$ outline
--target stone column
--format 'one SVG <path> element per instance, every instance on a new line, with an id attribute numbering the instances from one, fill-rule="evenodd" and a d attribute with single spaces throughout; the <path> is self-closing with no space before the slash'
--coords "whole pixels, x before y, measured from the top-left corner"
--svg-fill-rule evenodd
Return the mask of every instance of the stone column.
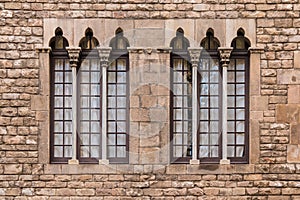
<path id="1" fill-rule="evenodd" d="M 222 124 L 222 160 L 221 158 L 220 164 L 230 164 L 230 160 L 227 159 L 227 69 L 230 62 L 230 55 L 233 49 L 234 48 L 220 47 L 218 49 L 220 56 L 220 62 L 222 66 L 222 70 L 223 74 L 222 79 Z"/>
<path id="2" fill-rule="evenodd" d="M 68 51 L 70 66 L 72 69 L 72 159 L 67 163 L 72 164 L 79 164 L 79 162 L 77 158 L 77 69 L 79 58 L 80 53 L 81 49 L 80 47 L 67 47 L 66 50 Z"/>
<path id="3" fill-rule="evenodd" d="M 38 147 L 39 151 L 39 155 L 38 159 L 39 163 L 44 164 L 50 163 L 49 162 L 50 158 L 50 132 L 49 128 L 50 120 L 50 115 L 49 104 L 43 102 L 44 108 L 41 108 L 35 104 L 33 99 L 37 98 L 36 99 L 40 102 L 43 101 L 50 102 L 50 59 L 49 55 L 51 51 L 51 47 L 40 47 L 42 48 L 37 48 L 36 51 L 38 53 L 39 59 L 40 79 L 39 77 L 40 83 L 40 95 L 36 95 L 32 96 L 32 104 L 31 109 L 35 111 L 36 111 L 37 115 L 39 115 L 43 116 L 42 113 L 45 112 L 47 113 L 47 117 L 37 118 L 39 122 L 40 133 Z M 39 108 L 40 109 L 35 109 L 35 108 Z"/>
<path id="4" fill-rule="evenodd" d="M 188 49 L 190 57 L 190 61 L 192 65 L 192 160 L 190 160 L 190 164 L 198 164 L 201 162 L 198 160 L 197 151 L 198 153 L 197 148 L 198 144 L 197 140 L 198 120 L 198 115 L 197 117 L 198 109 L 198 100 L 197 102 L 198 87 L 197 89 L 198 83 L 197 77 L 198 71 L 199 61 L 202 49 L 202 48 L 197 47 L 199 48 L 190 48 Z"/>
<path id="5" fill-rule="evenodd" d="M 109 164 L 109 160 L 107 158 L 107 69 L 109 66 L 109 56 L 111 51 L 111 47 L 99 47 L 97 48 L 100 59 L 100 63 L 102 71 L 102 119 L 102 131 L 101 138 L 102 136 L 101 152 L 102 150 L 101 160 L 99 160 L 99 164 Z"/>

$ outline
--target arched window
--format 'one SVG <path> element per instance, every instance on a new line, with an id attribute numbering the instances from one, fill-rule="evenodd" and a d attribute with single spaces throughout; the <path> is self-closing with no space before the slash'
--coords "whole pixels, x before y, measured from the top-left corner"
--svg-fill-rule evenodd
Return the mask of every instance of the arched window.
<path id="1" fill-rule="evenodd" d="M 98 40 L 94 37 L 92 29 L 87 28 L 85 32 L 85 36 L 80 41 L 79 45 L 81 48 L 81 56 L 80 65 L 78 69 L 78 77 L 77 75 L 78 88 L 77 92 L 78 100 L 77 110 L 78 114 L 77 120 L 78 134 L 77 145 L 78 149 L 77 154 L 80 162 L 92 162 L 97 163 L 101 156 L 101 98 L 102 100 L 101 91 L 101 70 L 99 58 L 97 50 L 95 49 L 99 44 Z"/>
<path id="2" fill-rule="evenodd" d="M 248 145 L 249 137 L 249 71 L 249 60 L 248 49 L 250 46 L 250 42 L 245 36 L 245 32 L 241 27 L 237 32 L 237 37 L 233 40 L 231 45 L 233 48 L 231 55 L 231 59 L 228 68 L 228 80 L 227 84 L 228 88 L 227 92 L 228 94 L 228 121 L 227 140 L 228 158 L 233 162 L 248 162 L 249 143 Z"/>
<path id="3" fill-rule="evenodd" d="M 112 50 L 110 58 L 112 62 L 111 63 L 107 70 L 107 140 L 108 140 L 107 144 L 108 158 L 111 163 L 124 163 L 128 162 L 129 140 L 129 72 L 129 57 L 127 49 L 129 45 L 128 39 L 124 37 L 123 29 L 119 28 L 115 32 L 115 36 L 110 42 L 110 47 L 112 47 Z"/>
<path id="4" fill-rule="evenodd" d="M 217 38 L 214 37 L 214 32 L 212 29 L 208 29 L 205 38 L 201 41 L 201 45 L 203 48 L 200 59 L 200 62 L 198 70 L 199 74 L 198 79 L 198 88 L 199 110 L 199 116 L 198 114 L 199 122 L 198 136 L 199 140 L 199 156 L 200 162 L 217 162 L 221 159 L 222 146 L 221 141 L 222 119 L 222 80 L 221 75 L 222 69 L 219 63 L 218 48 L 220 44 Z"/>
<path id="5" fill-rule="evenodd" d="M 68 54 L 66 48 L 68 45 L 68 41 L 63 37 L 63 33 L 62 29 L 58 27 L 55 31 L 55 35 L 50 41 L 49 45 L 52 49 L 50 57 L 50 61 L 51 65 L 50 70 L 50 80 L 51 84 L 50 91 L 51 98 L 50 103 L 51 110 L 50 114 L 51 118 L 51 124 L 50 128 L 51 132 L 50 140 L 51 146 L 51 162 L 67 162 L 72 156 L 72 74 L 71 69 L 69 65 L 69 61 Z"/>
<path id="6" fill-rule="evenodd" d="M 170 47 L 172 47 L 171 60 L 171 81 L 170 85 L 171 87 L 170 106 L 171 120 L 170 124 L 171 136 L 171 162 L 187 162 L 191 159 L 192 143 L 192 77 L 192 71 L 190 63 L 188 62 L 189 58 L 188 54 L 189 40 L 184 36 L 184 32 L 182 28 L 178 28 L 176 32 L 176 36 L 171 40 Z"/>

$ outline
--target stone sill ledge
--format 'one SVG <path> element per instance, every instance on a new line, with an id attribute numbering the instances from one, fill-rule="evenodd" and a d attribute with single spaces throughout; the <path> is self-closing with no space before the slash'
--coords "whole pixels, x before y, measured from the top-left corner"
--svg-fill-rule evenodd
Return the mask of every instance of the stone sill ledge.
<path id="1" fill-rule="evenodd" d="M 255 165 L 251 164 L 232 164 L 228 165 L 212 164 L 201 164 L 197 165 L 183 164 L 157 165 L 140 165 L 118 164 L 111 164 L 107 165 L 97 164 L 80 164 L 76 165 L 62 164 L 46 164 L 44 168 L 45 174 L 161 174 L 172 175 L 176 174 L 181 175 L 190 174 L 200 175 L 215 174 L 233 174 L 237 173 L 246 174 L 255 173 Z"/>

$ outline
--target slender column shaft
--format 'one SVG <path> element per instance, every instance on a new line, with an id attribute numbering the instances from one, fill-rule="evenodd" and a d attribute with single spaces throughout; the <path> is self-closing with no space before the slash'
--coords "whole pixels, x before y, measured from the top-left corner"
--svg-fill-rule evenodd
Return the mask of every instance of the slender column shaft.
<path id="1" fill-rule="evenodd" d="M 230 60 L 230 55 L 232 51 L 232 48 L 220 47 L 218 48 L 221 60 L 222 70 L 223 75 L 222 76 L 222 158 L 220 162 L 220 164 L 230 164 L 230 160 L 228 160 L 227 147 L 227 70 Z"/>
<path id="2" fill-rule="evenodd" d="M 198 159 L 197 153 L 198 145 L 198 136 L 197 138 L 198 132 L 197 134 L 198 126 L 198 102 L 197 98 L 198 94 L 198 87 L 197 89 L 198 82 L 197 78 L 200 56 L 202 48 L 191 48 L 187 49 L 189 50 L 190 59 L 192 66 L 192 160 L 190 160 L 190 164 L 199 164 L 200 162 Z"/>
<path id="3" fill-rule="evenodd" d="M 65 48 L 67 49 L 69 55 L 70 61 L 70 65 L 72 69 L 72 158 L 73 159 L 69 160 L 69 164 L 79 164 L 79 162 L 77 159 L 77 66 L 81 48 L 75 47 L 69 47 Z"/>
<path id="4" fill-rule="evenodd" d="M 99 164 L 109 164 L 109 162 L 107 158 L 107 69 L 109 65 L 109 57 L 111 50 L 111 48 L 109 47 L 99 47 L 97 48 L 100 60 L 100 64 L 102 69 L 102 115 L 102 124 L 101 141 L 102 139 L 101 146 L 101 152 L 102 152 L 101 156 L 101 160 L 99 160 Z"/>

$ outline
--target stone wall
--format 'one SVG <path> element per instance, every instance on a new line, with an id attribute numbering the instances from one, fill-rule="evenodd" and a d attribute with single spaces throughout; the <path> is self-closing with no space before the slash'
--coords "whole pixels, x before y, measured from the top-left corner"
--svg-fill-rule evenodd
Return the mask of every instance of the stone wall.
<path id="1" fill-rule="evenodd" d="M 300 198 L 300 64 L 300 35 L 300 5 L 298 0 L 176 0 L 54 0 L 24 0 L 20 1 L 0 0 L 0 7 L 0 199 L 16 199 L 20 200 L 35 199 L 61 199 L 65 200 L 86 199 L 230 199 L 296 200 Z M 256 106 L 250 126 L 257 133 L 259 141 L 255 145 L 260 148 L 251 155 L 256 161 L 250 164 L 212 165 L 189 165 L 183 164 L 159 165 L 165 160 L 156 160 L 166 156 L 152 155 L 154 164 L 132 165 L 50 165 L 45 161 L 41 162 L 39 158 L 44 152 L 40 151 L 39 147 L 45 138 L 39 137 L 44 128 L 42 122 L 48 114 L 40 108 L 48 107 L 47 99 L 40 98 L 44 91 L 42 81 L 45 75 L 40 66 L 36 47 L 45 46 L 44 22 L 45 18 L 62 18 L 145 19 L 247 19 L 255 20 L 257 30 L 252 30 L 255 34 L 256 46 L 264 48 L 265 52 L 260 55 L 260 70 L 256 72 L 260 81 L 251 105 Z M 160 88 L 155 85 L 149 85 L 135 91 L 131 101 L 131 107 L 137 107 L 137 112 L 153 110 L 159 119 L 161 105 L 167 98 L 165 88 Z M 156 148 L 156 140 L 164 140 L 156 134 L 153 138 L 155 145 L 146 146 L 138 140 L 132 146 L 136 145 L 148 152 Z M 133 125 L 147 128 L 148 124 L 132 121 Z M 150 104 L 154 98 L 156 104 Z M 131 114 L 134 120 L 135 110 Z M 155 73 L 155 69 L 147 74 Z M 157 123 L 164 123 L 157 119 Z"/>

